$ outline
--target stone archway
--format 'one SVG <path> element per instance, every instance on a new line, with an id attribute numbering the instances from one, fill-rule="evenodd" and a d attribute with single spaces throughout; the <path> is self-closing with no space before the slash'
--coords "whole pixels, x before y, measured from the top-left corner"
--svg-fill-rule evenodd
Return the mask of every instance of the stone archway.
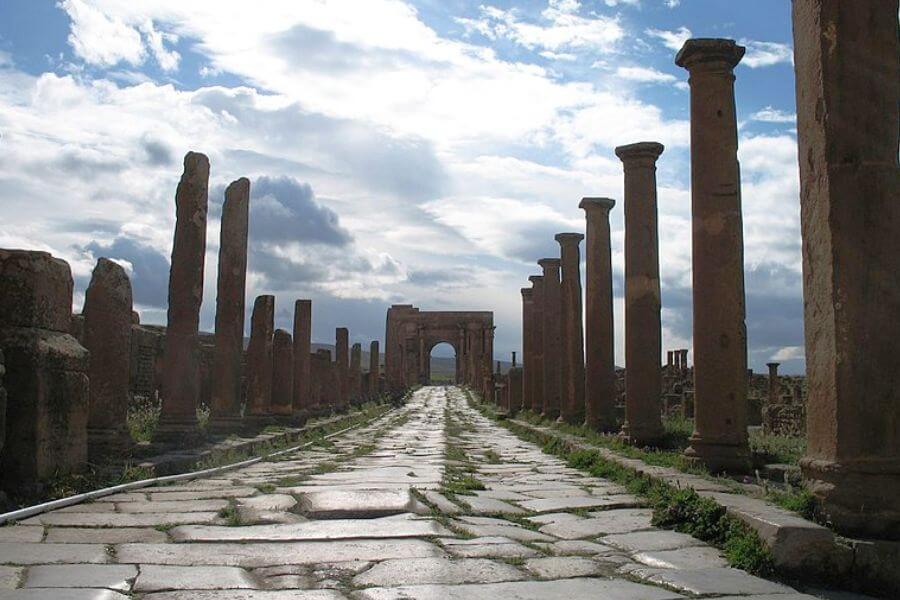
<path id="1" fill-rule="evenodd" d="M 456 354 L 456 382 L 478 389 L 482 389 L 486 378 L 491 376 L 494 329 L 492 311 L 422 311 L 411 305 L 394 305 L 388 310 L 386 329 L 385 366 L 386 387 L 389 392 L 397 394 L 414 385 L 429 383 L 429 362 L 431 349 L 439 343 L 446 343 L 453 347 Z"/>
<path id="2" fill-rule="evenodd" d="M 446 360 L 445 356 L 438 356 L 434 354 L 436 348 L 443 346 L 449 346 L 454 352 L 453 358 L 454 366 L 451 381 L 459 385 L 459 360 L 456 345 L 447 340 L 439 340 L 432 343 L 426 343 L 425 352 L 425 365 L 424 381 L 434 386 L 437 381 L 442 382 L 447 381 L 444 378 L 436 379 L 435 366 L 436 361 Z M 440 365 L 441 376 L 444 374 L 443 369 L 446 365 Z"/>

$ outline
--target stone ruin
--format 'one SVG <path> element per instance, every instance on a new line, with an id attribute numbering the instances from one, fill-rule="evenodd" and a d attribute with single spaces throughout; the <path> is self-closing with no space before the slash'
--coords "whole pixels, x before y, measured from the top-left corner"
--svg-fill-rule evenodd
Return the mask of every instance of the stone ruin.
<path id="1" fill-rule="evenodd" d="M 352 364 L 344 347 L 332 361 L 329 352 L 311 352 L 311 301 L 297 300 L 293 334 L 274 327 L 274 295 L 259 296 L 254 307 L 249 346 L 244 349 L 244 307 L 250 182 L 242 177 L 227 187 L 222 214 L 215 335 L 199 332 L 199 314 L 203 291 L 209 163 L 205 156 L 191 151 L 185 157 L 183 174 L 176 193 L 176 223 L 171 264 L 167 326 L 143 325 L 133 307 L 131 284 L 125 270 L 111 259 L 99 258 L 87 288 L 82 315 L 72 315 L 73 281 L 69 265 L 45 252 L 0 249 L 0 488 L 20 493 L 39 489 L 49 479 L 83 471 L 89 463 L 117 463 L 135 452 L 194 445 L 205 441 L 208 435 L 252 432 L 270 423 L 301 425 L 308 417 L 324 415 L 381 396 L 384 388 L 379 370 L 378 344 L 372 344 L 374 373 L 363 373 L 360 344 L 354 344 Z M 137 449 L 126 426 L 129 406 L 135 402 L 161 406 L 159 422 L 152 446 Z M 199 427 L 198 408 L 208 406 L 211 415 L 206 432 Z"/>

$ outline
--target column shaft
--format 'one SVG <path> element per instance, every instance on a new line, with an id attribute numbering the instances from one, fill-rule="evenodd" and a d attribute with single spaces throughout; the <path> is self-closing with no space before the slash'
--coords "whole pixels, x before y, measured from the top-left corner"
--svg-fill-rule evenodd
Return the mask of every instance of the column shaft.
<path id="1" fill-rule="evenodd" d="M 542 270 L 541 312 L 540 316 L 541 332 L 539 343 L 542 357 L 542 374 L 538 409 L 546 418 L 555 419 L 559 417 L 562 394 L 562 344 L 560 286 L 560 260 L 555 258 L 545 258 L 537 261 Z M 534 304 L 537 305 L 537 297 Z"/>
<path id="2" fill-rule="evenodd" d="M 522 402 L 524 406 L 530 409 L 533 403 L 535 374 L 533 370 L 534 366 L 533 327 L 534 329 L 533 292 L 531 288 L 522 288 L 520 292 L 522 297 L 522 335 L 523 361 Z"/>
<path id="3" fill-rule="evenodd" d="M 301 414 L 313 405 L 311 386 L 311 328 L 312 324 L 311 317 L 311 300 L 305 299 L 295 300 L 294 310 L 293 333 L 293 355 L 294 359 L 293 382 L 293 411 Z"/>
<path id="4" fill-rule="evenodd" d="M 246 411 L 247 415 L 255 417 L 269 417 L 272 413 L 273 352 L 274 320 L 274 309 L 275 297 L 271 295 L 261 295 L 255 299 L 253 311 L 251 318 L 251 333 L 247 351 L 247 392 Z"/>
<path id="5" fill-rule="evenodd" d="M 547 296 L 543 276 L 530 276 L 529 280 L 532 284 L 532 346 L 534 350 L 533 370 L 534 376 L 530 409 L 537 414 L 546 414 L 548 398 L 547 393 L 547 381 L 552 374 L 548 368 L 548 349 L 547 345 L 548 339 L 544 334 L 547 323 Z"/>
<path id="6" fill-rule="evenodd" d="M 561 281 L 560 294 L 562 345 L 562 395 L 560 405 L 560 418 L 572 424 L 580 424 L 584 422 L 584 402 L 585 380 L 582 290 L 580 275 L 580 258 L 579 245 L 585 236 L 579 233 L 562 233 L 555 236 L 561 247 Z"/>

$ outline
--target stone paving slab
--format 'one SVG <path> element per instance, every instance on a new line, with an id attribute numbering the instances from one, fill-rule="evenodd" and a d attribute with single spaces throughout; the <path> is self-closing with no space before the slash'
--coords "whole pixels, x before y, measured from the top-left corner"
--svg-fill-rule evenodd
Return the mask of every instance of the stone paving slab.
<path id="1" fill-rule="evenodd" d="M 13 565 L 55 564 L 62 563 L 108 563 L 110 559 L 105 546 L 94 544 L 64 544 L 1 542 L 0 547 L 0 564 Z"/>
<path id="2" fill-rule="evenodd" d="M 482 559 L 465 559 L 423 558 L 421 559 L 387 560 L 377 564 L 367 571 L 353 578 L 353 584 L 359 586 L 373 585 L 384 586 L 431 584 L 491 583 L 496 582 L 522 580 L 526 575 L 513 566 L 501 562 Z"/>
<path id="3" fill-rule="evenodd" d="M 119 592 L 105 589 L 70 589 L 49 588 L 41 589 L 0 590 L 0 600 L 128 600 L 129 596 Z"/>
<path id="4" fill-rule="evenodd" d="M 244 569 L 233 567 L 207 566 L 180 567 L 176 566 L 140 565 L 140 573 L 134 585 L 134 592 L 148 592 L 170 590 L 216 590 L 239 589 L 256 589 L 257 585 L 251 576 Z"/>
<path id="5" fill-rule="evenodd" d="M 415 499 L 408 488 L 388 489 L 379 489 L 340 490 L 321 490 L 306 492 L 300 496 L 299 509 L 310 518 L 323 519 L 357 518 L 362 519 L 413 512 L 426 513 L 427 509 Z"/>
<path id="6" fill-rule="evenodd" d="M 132 565 L 39 565 L 29 568 L 23 586 L 27 588 L 108 588 L 114 590 L 128 592 L 131 588 L 131 584 L 138 574 L 137 568 Z"/>
<path id="7" fill-rule="evenodd" d="M 10 525 L 0 526 L 0 542 L 38 542 L 42 541 L 44 534 L 44 528 L 40 526 Z"/>
<path id="8" fill-rule="evenodd" d="M 126 514 L 118 513 L 66 513 L 50 512 L 28 519 L 22 523 L 39 523 L 45 525 L 79 527 L 147 527 L 195 523 L 214 523 L 218 518 L 218 512 L 158 513 Z"/>
<path id="9" fill-rule="evenodd" d="M 683 595 L 656 587 L 634 583 L 630 581 L 584 578 L 550 581 L 535 581 L 472 585 L 437 585 L 409 586 L 390 588 L 374 588 L 353 592 L 353 598 L 357 600 L 559 600 L 589 599 L 616 600 L 674 600 L 684 598 Z"/>
<path id="10" fill-rule="evenodd" d="M 234 590 L 230 591 L 181 591 L 147 594 L 141 600 L 347 600 L 348 597 L 335 590 L 301 590 L 279 591 L 263 591 Z"/>
<path id="11" fill-rule="evenodd" d="M 627 533 L 650 528 L 651 524 L 652 511 L 644 509 L 621 509 L 619 510 L 611 510 L 606 513 L 592 513 L 597 515 L 589 518 L 555 521 L 543 526 L 539 530 L 543 533 L 565 539 L 576 539 L 594 537 L 601 535 Z"/>
<path id="12" fill-rule="evenodd" d="M 144 543 L 161 543 L 167 541 L 168 537 L 166 533 L 153 528 L 92 528 L 70 527 L 50 527 L 47 531 L 45 542 L 54 543 L 99 544 Z"/>
<path id="13" fill-rule="evenodd" d="M 610 509 L 619 508 L 635 508 L 645 505 L 643 501 L 632 495 L 622 494 L 623 495 L 600 496 L 588 496 L 568 497 L 546 498 L 522 501 L 516 502 L 519 506 L 533 512 L 550 512 L 569 509 L 606 508 Z"/>
<path id="14" fill-rule="evenodd" d="M 24 572 L 24 567 L 16 567 L 0 566 L 0 589 L 12 589 L 17 587 L 21 579 Z"/>
<path id="15" fill-rule="evenodd" d="M 762 594 L 785 594 L 795 591 L 787 586 L 751 576 L 744 572 L 736 569 L 726 568 L 676 569 L 658 569 L 642 568 L 631 570 L 631 575 L 642 579 L 694 594 L 701 595 L 724 594 L 739 595 Z"/>

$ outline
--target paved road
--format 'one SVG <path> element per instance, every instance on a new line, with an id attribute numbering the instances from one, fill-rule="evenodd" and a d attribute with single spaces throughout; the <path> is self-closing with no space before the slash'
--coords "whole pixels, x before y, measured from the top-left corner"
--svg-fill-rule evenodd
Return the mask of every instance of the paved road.
<path id="1" fill-rule="evenodd" d="M 783 600 L 811 599 L 786 587 L 728 568 L 716 549 L 682 534 L 652 528 L 648 509 L 614 483 L 582 474 L 497 426 L 466 405 L 463 391 L 452 387 L 431 387 L 418 390 L 407 405 L 367 426 L 307 450 L 208 479 L 111 496 L 99 501 L 41 515 L 0 531 L 0 599 L 107 600 L 132 597 L 156 600 L 246 600 L 555 599 L 662 600 L 689 597 Z"/>

